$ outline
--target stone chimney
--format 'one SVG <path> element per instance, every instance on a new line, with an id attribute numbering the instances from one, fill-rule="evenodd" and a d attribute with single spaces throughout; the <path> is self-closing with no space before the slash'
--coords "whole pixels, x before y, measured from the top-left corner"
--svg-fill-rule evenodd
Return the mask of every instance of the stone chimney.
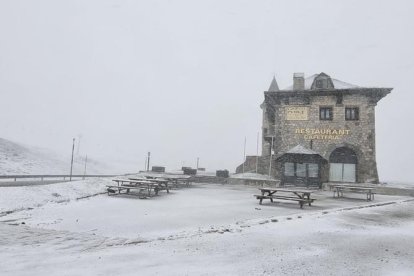
<path id="1" fill-rule="evenodd" d="M 304 73 L 294 73 L 293 78 L 293 90 L 305 90 L 305 86 Z"/>

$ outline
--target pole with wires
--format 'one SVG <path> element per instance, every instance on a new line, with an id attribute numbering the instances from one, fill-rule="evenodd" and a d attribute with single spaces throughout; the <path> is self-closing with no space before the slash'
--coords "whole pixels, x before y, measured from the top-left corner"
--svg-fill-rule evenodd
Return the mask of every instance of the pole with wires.
<path id="1" fill-rule="evenodd" d="M 70 179 L 69 181 L 73 180 L 72 179 L 73 166 L 74 152 L 75 142 L 75 138 L 73 138 L 72 154 L 71 161 L 70 175 Z"/>
<path id="2" fill-rule="evenodd" d="M 84 170 L 83 181 L 85 179 L 87 166 L 87 160 L 88 158 L 86 154 L 85 161 Z"/>
<path id="3" fill-rule="evenodd" d="M 259 132 L 257 132 L 257 141 L 256 156 L 256 175 L 258 172 L 258 168 L 259 152 Z"/>

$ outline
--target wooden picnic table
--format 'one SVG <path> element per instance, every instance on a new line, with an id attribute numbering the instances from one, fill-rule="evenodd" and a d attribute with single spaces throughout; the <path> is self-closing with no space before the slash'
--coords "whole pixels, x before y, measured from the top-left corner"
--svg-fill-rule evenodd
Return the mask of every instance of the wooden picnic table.
<path id="1" fill-rule="evenodd" d="M 113 179 L 112 181 L 116 182 L 117 183 L 116 187 L 115 185 L 107 185 L 107 189 L 108 195 L 113 194 L 124 194 L 137 195 L 141 197 L 145 196 L 142 192 L 147 191 L 147 196 L 150 197 L 151 195 L 151 191 L 154 191 L 154 195 L 158 195 L 158 191 L 162 189 L 162 188 L 159 184 L 152 181 L 139 179 L 135 180 L 127 179 Z M 138 190 L 138 194 L 132 193 L 130 192 L 133 190 Z"/>
<path id="2" fill-rule="evenodd" d="M 179 175 L 171 175 L 167 176 L 163 176 L 162 178 L 166 179 L 172 182 L 173 185 L 177 188 L 179 183 L 181 183 L 188 187 L 190 184 L 191 180 L 191 176 Z"/>
<path id="3" fill-rule="evenodd" d="M 300 206 L 301 209 L 305 203 L 309 204 L 310 207 L 312 203 L 315 199 L 310 197 L 313 192 L 314 191 L 308 190 L 293 189 L 279 188 L 259 188 L 260 192 L 261 190 L 261 195 L 253 195 L 257 198 L 255 199 L 260 199 L 259 204 L 262 204 L 263 199 L 270 199 L 271 203 L 274 199 L 289 200 L 298 202 Z"/>
<path id="4" fill-rule="evenodd" d="M 159 184 L 160 188 L 163 189 L 165 189 L 169 194 L 169 188 L 168 184 L 169 180 L 168 179 L 158 178 L 151 179 L 133 178 L 128 178 L 131 180 L 142 181 L 140 182 L 148 181 L 150 182 Z"/>
<path id="5" fill-rule="evenodd" d="M 362 193 L 366 194 L 366 198 L 368 202 L 369 201 L 374 200 L 375 190 L 375 188 L 373 187 L 362 186 L 352 185 L 336 184 L 331 185 L 331 186 L 333 190 L 333 197 L 343 197 L 343 193 L 345 189 L 346 190 L 352 193 Z"/>

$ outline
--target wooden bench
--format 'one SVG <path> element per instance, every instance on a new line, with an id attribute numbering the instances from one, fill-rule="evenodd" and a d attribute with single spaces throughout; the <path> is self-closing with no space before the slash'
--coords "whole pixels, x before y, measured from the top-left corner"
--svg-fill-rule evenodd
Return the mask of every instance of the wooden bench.
<path id="1" fill-rule="evenodd" d="M 293 196 L 274 195 L 253 195 L 257 198 L 255 199 L 259 199 L 259 203 L 261 206 L 263 199 L 271 199 L 269 200 L 273 203 L 274 202 L 273 199 L 277 199 L 295 201 L 299 203 L 301 209 L 302 208 L 305 203 L 309 204 L 310 207 L 312 202 L 316 200 L 313 198 L 308 198 L 310 199 L 305 198 L 301 198 Z"/>
<path id="2" fill-rule="evenodd" d="M 345 189 L 346 190 L 352 193 L 355 193 L 366 194 L 366 198 L 368 202 L 369 201 L 374 200 L 375 194 L 375 188 L 369 187 L 360 186 L 340 185 L 332 185 L 333 191 L 333 197 L 343 197 L 343 193 Z"/>
<path id="3" fill-rule="evenodd" d="M 259 188 L 260 192 L 261 190 L 261 195 L 253 195 L 259 200 L 259 204 L 262 204 L 263 199 L 270 199 L 271 202 L 273 202 L 273 199 L 287 200 L 294 201 L 298 202 L 300 206 L 301 209 L 305 203 L 309 204 L 310 207 L 315 200 L 316 199 L 310 197 L 313 191 L 307 190 L 288 189 L 282 188 Z"/>
<path id="4" fill-rule="evenodd" d="M 107 185 L 107 190 L 108 196 L 114 195 L 121 194 L 135 195 L 140 197 L 141 198 L 145 198 L 149 195 L 144 194 L 143 192 L 148 190 L 147 189 L 143 187 L 131 186 L 125 185 L 117 186 L 111 185 Z M 138 190 L 138 193 L 131 193 L 132 190 Z"/>
<path id="5" fill-rule="evenodd" d="M 118 184 L 116 185 L 107 185 L 107 189 L 108 195 L 127 194 L 140 196 L 138 197 L 142 198 L 151 197 L 151 191 L 154 191 L 154 194 L 157 195 L 159 191 L 165 189 L 169 192 L 168 185 L 159 184 L 153 181 L 146 180 L 140 179 L 133 180 L 129 179 L 114 179 L 112 180 Z M 135 190 L 139 193 L 130 193 Z M 144 197 L 144 191 L 148 191 Z"/>

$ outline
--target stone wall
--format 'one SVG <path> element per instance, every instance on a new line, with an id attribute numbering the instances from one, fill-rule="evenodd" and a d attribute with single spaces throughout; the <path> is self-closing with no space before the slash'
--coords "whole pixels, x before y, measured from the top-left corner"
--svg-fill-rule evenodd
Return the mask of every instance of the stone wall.
<path id="1" fill-rule="evenodd" d="M 345 146 L 353 150 L 356 154 L 358 159 L 357 170 L 357 182 L 378 182 L 378 177 L 375 152 L 375 104 L 365 95 L 353 94 L 343 95 L 343 99 L 341 104 L 337 104 L 337 96 L 331 95 L 304 97 L 292 97 L 282 100 L 278 103 L 264 109 L 265 113 L 275 111 L 275 126 L 268 125 L 268 119 L 264 120 L 267 124 L 263 126 L 274 131 L 274 146 L 275 156 L 278 156 L 299 144 L 309 148 L 312 140 L 312 149 L 322 155 L 325 159 L 329 160 L 330 154 L 337 148 Z M 303 133 L 298 133 L 298 129 L 306 131 L 313 129 L 349 130 L 348 134 L 337 137 L 338 139 L 307 139 Z M 305 106 L 309 107 L 309 120 L 301 121 L 286 120 L 285 108 L 293 106 Z M 345 107 L 359 107 L 359 120 L 355 121 L 345 121 Z M 319 119 L 319 109 L 321 106 L 332 107 L 333 111 L 333 120 L 324 121 Z M 263 139 L 263 154 L 267 156 L 270 152 L 270 141 Z M 322 171 L 323 181 L 327 181 L 329 173 L 328 166 Z M 263 117 L 268 118 L 267 113 Z M 250 165 L 248 161 L 246 164 Z"/>

